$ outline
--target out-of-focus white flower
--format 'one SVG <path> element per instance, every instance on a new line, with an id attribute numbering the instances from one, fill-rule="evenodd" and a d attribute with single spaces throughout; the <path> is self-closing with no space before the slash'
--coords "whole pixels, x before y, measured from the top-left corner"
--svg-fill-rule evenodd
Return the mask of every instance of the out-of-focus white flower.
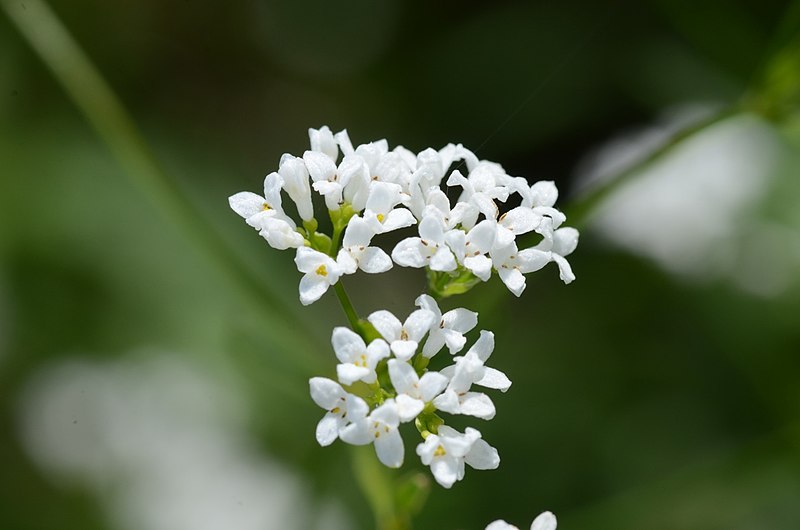
<path id="1" fill-rule="evenodd" d="M 478 321 L 478 314 L 463 308 L 459 308 L 448 311 L 443 315 L 437 303 L 431 296 L 424 294 L 416 299 L 415 304 L 419 307 L 427 310 L 434 314 L 434 319 L 430 329 L 428 338 L 423 348 L 422 355 L 430 358 L 437 354 L 446 343 L 450 353 L 454 355 L 462 349 L 466 342 L 464 335 L 475 327 Z"/>
<path id="2" fill-rule="evenodd" d="M 391 468 L 397 468 L 402 465 L 404 458 L 404 446 L 398 430 L 400 419 L 398 407 L 394 400 L 389 399 L 370 413 L 369 416 L 355 420 L 340 432 L 340 438 L 345 442 L 356 445 L 363 445 L 374 443 L 376 453 L 380 462 Z"/>
<path id="3" fill-rule="evenodd" d="M 359 380 L 369 384 L 374 383 L 376 379 L 375 367 L 379 361 L 390 355 L 387 343 L 381 339 L 376 339 L 367 346 L 362 338 L 356 333 L 345 327 L 335 327 L 332 334 L 332 344 L 336 355 L 341 363 L 337 367 L 337 377 L 342 384 L 350 385 Z"/>
<path id="4" fill-rule="evenodd" d="M 448 378 L 437 372 L 429 371 L 419 377 L 411 365 L 398 359 L 389 359 L 388 364 L 388 369 L 391 382 L 397 393 L 396 400 L 401 421 L 406 422 L 414 419 L 423 409 L 426 403 L 431 401 L 444 390 L 448 383 Z"/>
<path id="5" fill-rule="evenodd" d="M 305 273 L 299 284 L 300 301 L 304 305 L 308 305 L 319 299 L 328 289 L 332 285 L 336 283 L 343 272 L 342 267 L 330 257 L 318 251 L 305 247 L 299 247 L 296 253 L 295 262 L 299 271 Z"/>
<path id="6" fill-rule="evenodd" d="M 316 429 L 316 439 L 321 446 L 327 446 L 334 442 L 339 436 L 340 431 L 355 418 L 364 417 L 369 411 L 368 405 L 361 398 L 345 392 L 341 385 L 329 379 L 320 377 L 314 377 L 309 380 L 311 397 L 316 404 L 327 411 L 325 415 L 319 422 Z"/>
<path id="7" fill-rule="evenodd" d="M 531 525 L 530 530 L 556 530 L 557 526 L 557 521 L 555 515 L 548 511 L 545 511 L 535 518 Z M 515 526 L 510 524 L 502 520 L 497 520 L 488 525 L 485 530 L 520 530 Z"/>
<path id="8" fill-rule="evenodd" d="M 449 488 L 457 481 L 463 479 L 465 472 L 465 463 L 478 470 L 496 469 L 499 465 L 500 460 L 497 450 L 481 439 L 480 431 L 468 427 L 463 435 L 454 429 L 443 425 L 438 430 L 438 434 L 429 434 L 424 441 L 417 446 L 416 451 L 424 465 L 429 465 L 436 481 L 445 488 Z"/>

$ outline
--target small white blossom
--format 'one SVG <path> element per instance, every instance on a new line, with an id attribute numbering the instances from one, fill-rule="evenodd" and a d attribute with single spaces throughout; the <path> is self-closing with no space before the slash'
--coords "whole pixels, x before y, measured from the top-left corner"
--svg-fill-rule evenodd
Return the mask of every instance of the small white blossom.
<path id="1" fill-rule="evenodd" d="M 246 220 L 249 225 L 259 230 L 259 234 L 275 249 L 280 250 L 301 247 L 304 243 L 304 239 L 295 229 L 295 222 L 285 214 L 282 208 L 281 191 L 283 180 L 279 174 L 273 172 L 266 177 L 264 183 L 264 197 L 250 192 L 239 192 L 229 198 L 229 204 L 234 211 Z"/>
<path id="2" fill-rule="evenodd" d="M 546 511 L 537 516 L 530 526 L 530 530 L 557 530 L 557 521 L 555 515 L 548 511 Z M 497 520 L 488 525 L 485 530 L 520 530 L 515 526 L 510 524 L 502 520 Z"/>
<path id="3" fill-rule="evenodd" d="M 505 245 L 495 245 L 490 252 L 494 267 L 503 282 L 514 295 L 519 297 L 526 287 L 524 274 L 537 271 L 544 267 L 552 258 L 551 253 L 537 248 L 526 249 L 519 251 L 515 243 L 511 242 Z"/>
<path id="4" fill-rule="evenodd" d="M 429 371 L 419 377 L 413 367 L 406 362 L 398 359 L 389 359 L 388 364 L 389 376 L 397 394 L 395 399 L 401 421 L 405 422 L 410 421 L 417 417 L 427 403 L 431 401 L 444 390 L 448 383 L 448 378 L 437 372 Z"/>
<path id="5" fill-rule="evenodd" d="M 489 397 L 482 393 L 470 391 L 472 385 L 476 384 L 487 388 L 498 389 L 504 392 L 511 386 L 511 382 L 503 372 L 485 365 L 494 348 L 494 334 L 488 331 L 481 331 L 480 337 L 470 349 L 464 357 L 454 357 L 455 364 L 445 368 L 440 372 L 450 379 L 447 389 L 432 402 L 437 409 L 453 414 L 463 414 L 489 420 L 495 416 L 496 410 L 494 404 Z"/>
<path id="6" fill-rule="evenodd" d="M 369 189 L 369 194 L 365 205 L 364 218 L 370 225 L 376 234 L 388 232 L 415 224 L 416 220 L 411 212 L 404 208 L 395 208 L 401 201 L 401 186 L 397 184 L 388 182 L 373 182 Z"/>
<path id="7" fill-rule="evenodd" d="M 327 446 L 334 442 L 339 436 L 340 431 L 354 419 L 365 417 L 369 411 L 369 407 L 363 399 L 348 393 L 337 383 L 329 379 L 320 377 L 314 377 L 309 380 L 311 397 L 316 404 L 327 411 L 325 415 L 319 422 L 316 429 L 316 439 L 321 446 Z"/>
<path id="8" fill-rule="evenodd" d="M 497 232 L 497 223 L 493 220 L 483 220 L 466 233 L 459 229 L 451 230 L 445 234 L 445 238 L 459 262 L 481 280 L 486 281 L 490 278 L 493 264 L 492 260 L 484 254 L 490 251 L 494 243 Z"/>
<path id="9" fill-rule="evenodd" d="M 434 314 L 424 309 L 420 309 L 411 313 L 403 324 L 391 312 L 384 310 L 374 312 L 368 316 L 368 320 L 390 345 L 392 351 L 399 360 L 408 361 L 415 353 L 421 340 L 429 330 L 435 318 Z"/>
<path id="10" fill-rule="evenodd" d="M 326 154 L 315 151 L 306 151 L 303 155 L 303 161 L 305 161 L 308 172 L 314 182 L 312 186 L 316 191 L 325 197 L 325 205 L 330 210 L 338 210 L 343 202 L 342 194 L 351 174 L 342 170 L 345 168 L 350 168 L 349 162 L 342 161 L 340 168 L 336 168 L 336 163 Z"/>
<path id="11" fill-rule="evenodd" d="M 445 344 L 452 355 L 460 351 L 464 346 L 466 342 L 464 335 L 475 327 L 478 321 L 478 314 L 463 308 L 459 308 L 448 311 L 443 315 L 436 302 L 431 296 L 424 294 L 416 299 L 415 304 L 422 309 L 426 309 L 434 314 L 434 320 L 429 332 L 429 336 L 421 352 L 424 357 L 430 358 L 437 354 Z"/>
<path id="12" fill-rule="evenodd" d="M 299 284 L 300 301 L 304 305 L 308 305 L 319 299 L 328 289 L 332 285 L 336 283 L 343 272 L 342 267 L 330 257 L 318 251 L 305 247 L 299 247 L 296 253 L 295 262 L 299 271 L 305 273 Z"/>
<path id="13" fill-rule="evenodd" d="M 459 200 L 473 203 L 487 219 L 497 219 L 498 209 L 494 199 L 506 202 L 509 193 L 508 188 L 497 183 L 497 176 L 505 173 L 498 166 L 482 161 L 475 169 L 470 171 L 469 177 L 465 178 L 461 172 L 457 170 L 453 171 L 447 181 L 448 186 L 461 186 L 463 190 Z"/>
<path id="14" fill-rule="evenodd" d="M 404 457 L 404 447 L 398 428 L 400 420 L 397 404 L 390 398 L 370 413 L 367 417 L 356 420 L 341 430 L 339 435 L 342 440 L 353 445 L 363 445 L 374 443 L 376 453 L 380 462 L 391 468 L 397 468 L 402 465 Z"/>
<path id="15" fill-rule="evenodd" d="M 362 338 L 356 333 L 345 327 L 335 327 L 332 334 L 332 343 L 336 356 L 341 363 L 337 366 L 337 377 L 342 384 L 350 385 L 359 380 L 369 384 L 375 383 L 377 377 L 375 369 L 379 361 L 390 355 L 388 345 L 383 339 L 376 339 L 367 346 Z"/>
<path id="16" fill-rule="evenodd" d="M 295 157 L 289 154 L 284 154 L 280 161 L 278 173 L 282 178 L 284 182 L 283 188 L 296 205 L 300 217 L 305 221 L 307 221 L 313 218 L 313 208 L 309 176 L 305 163 L 301 158 Z"/>
<path id="17" fill-rule="evenodd" d="M 467 428 L 464 434 L 443 425 L 438 428 L 438 434 L 429 434 L 424 441 L 417 446 L 416 451 L 424 465 L 429 465 L 436 481 L 445 488 L 449 488 L 457 481 L 463 479 L 465 472 L 465 463 L 478 470 L 496 469 L 499 465 L 500 460 L 497 450 L 481 439 L 481 433 L 475 429 Z"/>
<path id="18" fill-rule="evenodd" d="M 328 126 L 323 126 L 319 129 L 309 128 L 308 132 L 309 134 L 310 146 L 312 151 L 320 152 L 326 155 L 334 162 L 336 162 L 338 155 L 338 150 L 337 143 L 332 132 Z"/>
<path id="19" fill-rule="evenodd" d="M 393 265 L 390 257 L 381 248 L 369 246 L 371 241 L 375 234 L 368 222 L 358 216 L 354 216 L 349 221 L 343 237 L 342 247 L 337 256 L 337 263 L 342 267 L 345 274 L 353 274 L 358 268 L 368 273 L 381 273 L 390 269 Z"/>
<path id="20" fill-rule="evenodd" d="M 421 237 L 409 237 L 399 242 L 393 250 L 391 255 L 394 262 L 401 266 L 419 268 L 427 266 L 436 271 L 451 271 L 456 269 L 457 265 L 455 258 L 450 248 L 446 245 L 443 227 L 440 221 L 432 216 L 425 216 L 419 224 L 419 233 Z"/>
<path id="21" fill-rule="evenodd" d="M 550 260 L 556 262 L 559 268 L 560 279 L 565 283 L 568 284 L 575 280 L 575 276 L 568 261 L 564 258 L 573 252 L 578 244 L 579 234 L 576 229 L 569 227 L 564 227 L 553 231 L 544 233 L 544 238 L 533 250 L 549 253 Z M 550 219 L 546 218 L 542 221 L 545 225 L 551 223 Z"/>

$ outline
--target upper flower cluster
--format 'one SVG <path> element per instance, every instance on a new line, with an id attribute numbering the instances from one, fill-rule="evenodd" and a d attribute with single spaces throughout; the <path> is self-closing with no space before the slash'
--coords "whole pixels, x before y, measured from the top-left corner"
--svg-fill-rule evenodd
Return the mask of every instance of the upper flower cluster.
<path id="1" fill-rule="evenodd" d="M 357 272 L 382 273 L 394 265 L 430 269 L 431 291 L 442 296 L 463 292 L 496 272 L 512 293 L 519 296 L 525 288 L 524 274 L 538 270 L 551 261 L 558 265 L 561 279 L 569 284 L 575 277 L 565 257 L 577 247 L 578 231 L 564 226 L 565 215 L 554 207 L 558 193 L 553 181 L 541 181 L 531 185 L 523 178 L 509 176 L 499 164 L 482 160 L 463 146 L 450 144 L 439 150 L 428 148 L 416 154 L 399 145 L 391 150 L 384 139 L 353 147 L 346 130 L 334 134 L 327 126 L 309 130 L 310 148 L 300 157 L 283 154 L 277 171 L 266 176 L 263 196 L 243 191 L 229 198 L 230 205 L 276 249 L 296 248 L 296 266 L 304 274 L 299 287 L 301 302 L 307 305 L 317 300 L 343 275 Z M 418 235 L 401 240 L 389 254 L 371 243 L 375 236 L 417 224 Z M 332 223 L 332 234 L 319 233 L 312 190 L 322 197 Z M 535 233 L 541 237 L 535 246 L 519 250 L 517 235 Z M 292 200 L 299 222 L 284 209 L 283 193 Z M 454 205 L 446 193 L 447 187 L 461 189 Z M 519 206 L 507 209 L 506 204 L 514 194 Z"/>

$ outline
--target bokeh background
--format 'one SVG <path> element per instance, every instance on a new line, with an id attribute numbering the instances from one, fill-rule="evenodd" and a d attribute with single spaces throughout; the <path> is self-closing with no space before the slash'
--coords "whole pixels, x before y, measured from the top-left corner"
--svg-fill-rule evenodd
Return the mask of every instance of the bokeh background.
<path id="1" fill-rule="evenodd" d="M 384 138 L 416 151 L 458 141 L 516 175 L 557 181 L 562 206 L 583 235 L 571 262 L 579 280 L 565 287 L 552 267 L 530 277 L 523 297 L 513 298 L 497 279 L 443 305 L 474 308 L 498 339 L 492 362 L 515 382 L 508 394 L 494 395 L 498 417 L 477 426 L 502 455 L 499 471 L 473 471 L 449 492 L 434 485 L 415 528 L 480 529 L 497 517 L 524 527 L 543 509 L 557 512 L 560 529 L 800 529 L 800 63 L 800 12 L 796 3 L 772 0 L 519 2 L 359 0 L 348 2 L 253 0 L 234 2 L 56 0 L 51 5 L 130 112 L 173 187 L 147 187 L 116 159 L 4 12 L 0 21 L 0 529 L 365 529 L 373 526 L 369 509 L 356 487 L 346 445 L 318 448 L 312 434 L 321 412 L 306 394 L 308 377 L 333 373 L 329 331 L 346 320 L 331 294 L 310 308 L 300 307 L 291 254 L 273 251 L 227 207 L 228 195 L 258 189 L 283 152 L 303 153 L 309 127 L 347 128 L 355 143 Z M 425 282 L 422 272 L 398 270 L 378 278 L 348 277 L 346 283 L 362 315 L 383 307 L 406 315 Z M 407 428 L 405 474 L 423 470 L 413 452 L 416 434 Z M 3 0 L 3 7 L 26 16 L 26 0 Z M 173 206 L 192 204 L 197 224 Z"/>

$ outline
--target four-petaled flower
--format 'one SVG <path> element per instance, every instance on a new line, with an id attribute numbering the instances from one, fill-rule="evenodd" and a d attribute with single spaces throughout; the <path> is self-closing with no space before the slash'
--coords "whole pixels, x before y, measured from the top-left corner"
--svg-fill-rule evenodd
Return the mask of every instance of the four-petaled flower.
<path id="1" fill-rule="evenodd" d="M 368 320 L 390 345 L 392 351 L 399 360 L 408 361 L 416 352 L 420 341 L 432 326 L 436 315 L 425 309 L 418 309 L 410 314 L 403 324 L 391 312 L 384 310 L 379 310 L 369 315 Z"/>
<path id="2" fill-rule="evenodd" d="M 342 384 L 350 385 L 359 380 L 369 384 L 374 383 L 377 377 L 375 369 L 379 361 L 389 356 L 389 347 L 383 339 L 375 339 L 367 346 L 362 338 L 350 329 L 343 327 L 335 327 L 332 334 L 332 343 L 335 353 L 341 364 L 337 365 L 337 377 Z"/>
<path id="3" fill-rule="evenodd" d="M 394 400 L 389 399 L 371 412 L 368 416 L 351 420 L 354 422 L 340 430 L 340 437 L 343 441 L 356 445 L 363 445 L 374 443 L 376 453 L 381 463 L 391 468 L 397 468 L 402 465 L 404 457 L 404 446 L 398 430 L 400 419 L 398 407 Z"/>
<path id="4" fill-rule="evenodd" d="M 424 441 L 417 446 L 416 451 L 421 458 L 422 463 L 429 466 L 436 481 L 445 488 L 449 488 L 457 481 L 463 479 L 465 472 L 465 463 L 478 470 L 496 469 L 499 465 L 500 460 L 497 450 L 481 439 L 480 432 L 472 428 L 467 428 L 464 434 L 446 426 L 440 426 L 437 434 L 429 434 Z"/>

